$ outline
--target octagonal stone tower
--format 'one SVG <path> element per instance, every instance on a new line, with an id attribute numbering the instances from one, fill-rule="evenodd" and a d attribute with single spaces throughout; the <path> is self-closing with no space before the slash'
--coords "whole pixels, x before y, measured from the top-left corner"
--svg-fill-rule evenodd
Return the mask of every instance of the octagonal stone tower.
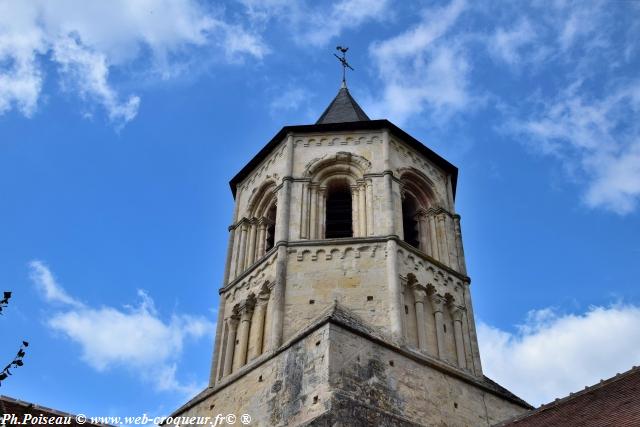
<path id="1" fill-rule="evenodd" d="M 173 414 L 185 416 L 214 416 L 219 413 L 250 414 L 253 425 L 441 425 L 462 426 L 491 425 L 529 409 L 529 405 L 483 375 L 461 236 L 460 221 L 454 205 L 458 169 L 388 120 L 370 120 L 344 85 L 315 125 L 285 126 L 230 182 L 235 201 L 220 303 L 209 387 Z"/>

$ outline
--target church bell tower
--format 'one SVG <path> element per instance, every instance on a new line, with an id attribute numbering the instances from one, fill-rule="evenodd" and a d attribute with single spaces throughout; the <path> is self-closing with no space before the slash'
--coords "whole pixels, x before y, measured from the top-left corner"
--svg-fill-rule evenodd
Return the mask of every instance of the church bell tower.
<path id="1" fill-rule="evenodd" d="M 529 405 L 483 375 L 475 328 L 470 283 L 465 264 L 459 215 L 455 211 L 457 168 L 388 120 L 371 120 L 354 99 L 344 84 L 315 124 L 283 127 L 230 182 L 235 202 L 219 308 L 209 387 L 178 410 L 173 416 L 251 415 L 251 425 L 348 425 L 407 426 L 422 425 L 465 426 L 491 425 L 529 409 Z"/>

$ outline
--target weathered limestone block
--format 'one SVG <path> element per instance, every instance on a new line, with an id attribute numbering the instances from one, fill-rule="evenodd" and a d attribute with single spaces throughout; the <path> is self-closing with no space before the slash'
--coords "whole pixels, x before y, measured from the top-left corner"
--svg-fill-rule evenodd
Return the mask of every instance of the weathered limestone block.
<path id="1" fill-rule="evenodd" d="M 347 310 L 334 304 L 310 322 L 308 327 L 286 342 L 279 351 L 261 356 L 215 386 L 205 390 L 177 411 L 174 416 L 214 416 L 219 413 L 250 414 L 255 426 L 292 426 L 296 425 L 325 426 L 489 426 L 523 412 L 529 408 L 527 404 L 489 380 L 471 375 L 428 356 L 389 344 L 388 337 Z"/>

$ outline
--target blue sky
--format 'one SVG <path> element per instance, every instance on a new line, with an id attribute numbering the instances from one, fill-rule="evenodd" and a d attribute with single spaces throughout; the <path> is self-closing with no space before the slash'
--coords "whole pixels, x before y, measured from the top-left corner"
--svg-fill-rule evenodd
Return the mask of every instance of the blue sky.
<path id="1" fill-rule="evenodd" d="M 486 374 L 537 405 L 640 363 L 640 242 L 640 59 L 640 7 L 638 2 L 419 2 L 348 0 L 327 3 L 243 0 L 215 3 L 191 1 L 31 2 L 0 0 L 0 284 L 15 294 L 0 321 L 0 360 L 10 361 L 23 338 L 31 342 L 23 367 L 1 385 L 0 393 L 64 410 L 99 415 L 168 414 L 207 382 L 232 199 L 227 182 L 283 125 L 313 123 L 338 91 L 341 71 L 333 55 L 336 43 L 350 46 L 349 89 L 371 117 L 390 119 L 460 168 L 457 198 Z"/>

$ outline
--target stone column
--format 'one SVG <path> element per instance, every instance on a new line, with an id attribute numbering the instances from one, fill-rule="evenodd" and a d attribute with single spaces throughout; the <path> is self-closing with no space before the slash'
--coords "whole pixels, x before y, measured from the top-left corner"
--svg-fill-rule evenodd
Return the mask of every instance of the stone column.
<path id="1" fill-rule="evenodd" d="M 447 244 L 447 240 L 445 226 L 445 213 L 439 213 L 436 217 L 436 224 L 437 236 L 439 252 L 439 261 L 440 261 L 449 266 L 450 266 L 448 257 Z"/>
<path id="2" fill-rule="evenodd" d="M 312 239 L 318 239 L 317 227 L 318 229 L 318 221 L 317 217 L 318 213 L 317 204 L 317 185 L 310 185 L 309 191 L 310 209 L 310 216 L 309 227 L 310 231 L 309 238 Z"/>
<path id="3" fill-rule="evenodd" d="M 384 178 L 384 196 L 385 202 L 383 215 L 386 217 L 386 229 L 383 230 L 386 235 L 392 235 L 396 234 L 395 226 L 394 199 L 392 180 L 393 176 L 393 172 L 391 171 L 390 152 L 390 138 L 388 129 L 384 129 L 382 137 L 382 148 L 384 171 L 383 170 Z"/>
<path id="4" fill-rule="evenodd" d="M 237 349 L 234 355 L 233 368 L 234 371 L 238 369 L 246 364 L 247 357 L 248 341 L 254 305 L 253 301 L 249 300 L 240 308 L 240 323 L 238 333 L 239 336 Z"/>
<path id="5" fill-rule="evenodd" d="M 261 218 L 258 222 L 257 246 L 256 254 L 255 258 L 258 259 L 264 255 L 265 253 L 266 238 L 267 222 L 265 218 Z"/>
<path id="6" fill-rule="evenodd" d="M 418 339 L 419 349 L 424 352 L 428 351 L 427 350 L 427 342 L 426 321 L 424 307 L 424 303 L 426 295 L 426 291 L 425 289 L 417 285 L 412 289 L 414 295 L 415 303 L 416 321 L 418 333 Z"/>
<path id="7" fill-rule="evenodd" d="M 223 330 L 225 306 L 225 295 L 220 293 L 219 298 L 218 312 L 216 326 L 216 332 L 214 342 L 214 348 L 209 382 L 209 386 L 213 386 L 221 374 L 222 372 L 221 365 L 221 361 L 223 357 L 223 345 L 224 340 L 223 338 L 224 334 Z M 225 285 L 228 280 L 225 280 Z"/>
<path id="8" fill-rule="evenodd" d="M 466 263 L 465 259 L 463 246 L 462 242 L 460 220 L 460 216 L 456 214 L 454 217 L 454 224 L 456 241 L 456 245 L 458 257 L 459 272 L 465 275 L 467 274 L 466 267 Z"/>
<path id="9" fill-rule="evenodd" d="M 300 238 L 304 239 L 309 238 L 309 184 L 303 182 L 302 186 L 301 203 L 301 227 Z"/>
<path id="10" fill-rule="evenodd" d="M 279 348 L 283 341 L 284 323 L 285 283 L 286 279 L 287 245 L 279 245 L 277 249 L 276 274 L 274 287 L 272 292 L 273 296 L 271 303 L 273 307 L 271 319 L 271 337 L 269 349 L 272 350 Z"/>
<path id="11" fill-rule="evenodd" d="M 456 244 L 454 230 L 454 225 L 453 218 L 449 215 L 445 213 L 445 229 L 447 238 L 447 242 L 449 261 L 449 266 L 454 269 L 459 271 L 458 268 L 458 262 Z"/>
<path id="12" fill-rule="evenodd" d="M 453 320 L 454 332 L 455 343 L 457 358 L 458 366 L 463 369 L 466 369 L 466 361 L 464 344 L 462 328 L 463 307 L 451 306 L 450 309 Z"/>
<path id="13" fill-rule="evenodd" d="M 240 226 L 236 225 L 233 229 L 233 240 L 232 259 L 230 263 L 230 268 L 229 277 L 227 281 L 225 281 L 224 285 L 228 284 L 232 280 L 238 275 L 237 267 L 239 254 L 240 239 L 241 233 Z"/>
<path id="14" fill-rule="evenodd" d="M 229 329 L 228 324 L 226 318 L 221 321 L 223 324 L 222 328 L 223 334 L 220 340 L 221 345 L 220 350 L 219 348 L 220 353 L 218 357 L 218 363 L 216 368 L 215 377 L 215 381 L 211 382 L 210 379 L 210 386 L 212 386 L 221 379 L 224 373 L 225 364 L 226 346 L 226 341 L 229 334 Z"/>
<path id="15" fill-rule="evenodd" d="M 257 224 L 257 219 L 254 218 L 250 220 L 248 239 L 248 247 L 246 261 L 245 263 L 247 267 L 251 266 L 254 262 L 256 258 L 255 255 L 256 248 Z"/>
<path id="16" fill-rule="evenodd" d="M 360 227 L 358 203 L 358 189 L 357 185 L 353 185 L 355 186 L 351 186 L 352 206 L 352 225 L 353 237 L 360 237 Z"/>
<path id="17" fill-rule="evenodd" d="M 401 289 L 400 298 L 401 320 L 402 336 L 403 340 L 408 340 L 407 333 L 407 314 L 405 310 L 406 300 L 405 292 L 409 292 L 409 289 L 406 281 L 401 278 L 400 283 Z"/>
<path id="18" fill-rule="evenodd" d="M 374 217 L 373 198 L 373 194 L 372 183 L 370 179 L 365 182 L 366 188 L 366 201 L 367 233 L 368 236 L 374 236 Z"/>
<path id="19" fill-rule="evenodd" d="M 262 348 L 264 329 L 264 325 L 266 312 L 269 296 L 268 294 L 260 294 L 257 299 L 251 323 L 248 353 L 248 362 L 254 359 L 262 353 Z"/>
<path id="20" fill-rule="evenodd" d="M 234 354 L 236 343 L 236 336 L 238 324 L 238 317 L 236 313 L 226 319 L 227 329 L 227 338 L 226 349 L 224 359 L 224 363 L 223 376 L 227 376 L 232 373 Z"/>
<path id="21" fill-rule="evenodd" d="M 414 218 L 418 225 L 420 250 L 428 255 L 432 256 L 431 251 L 431 245 L 428 220 L 425 211 L 421 209 L 416 214 Z"/>
<path id="22" fill-rule="evenodd" d="M 364 182 L 360 182 L 358 186 L 359 189 L 358 194 L 358 207 L 359 229 L 359 237 L 367 237 L 367 228 L 366 195 L 366 187 Z"/>
<path id="23" fill-rule="evenodd" d="M 267 314 L 265 320 L 271 319 L 271 326 L 269 331 L 265 329 L 264 334 L 266 335 L 263 339 L 263 353 L 273 350 L 278 347 L 274 348 L 273 335 L 273 320 L 275 316 L 276 307 L 275 298 L 275 282 L 269 285 L 269 298 L 267 304 Z M 266 323 L 265 326 L 266 329 Z"/>
<path id="24" fill-rule="evenodd" d="M 469 344 L 471 348 L 471 354 L 472 358 L 469 362 L 470 367 L 477 377 L 482 377 L 483 374 L 477 338 L 477 333 L 475 325 L 473 306 L 470 293 L 470 284 L 466 279 L 464 282 L 464 304 L 466 313 L 465 320 L 467 323 L 467 328 L 469 332 Z"/>
<path id="25" fill-rule="evenodd" d="M 402 344 L 404 342 L 402 324 L 402 316 L 404 316 L 404 309 L 402 305 L 401 292 L 401 285 L 397 265 L 397 242 L 393 239 L 388 239 L 386 247 L 386 255 L 387 279 L 389 295 L 390 313 L 390 329 L 392 337 L 395 341 Z"/>
<path id="26" fill-rule="evenodd" d="M 318 187 L 318 217 L 319 221 L 318 232 L 318 238 L 323 239 L 325 238 L 326 220 L 326 187 Z"/>
<path id="27" fill-rule="evenodd" d="M 291 209 L 291 187 L 293 179 L 293 165 L 294 159 L 293 138 L 290 133 L 287 138 L 286 155 L 287 160 L 285 174 L 283 178 L 282 188 L 278 194 L 277 207 L 276 236 L 275 243 L 277 250 L 275 270 L 275 284 L 272 292 L 273 296 L 273 304 L 274 308 L 271 319 L 270 349 L 276 349 L 282 344 L 284 331 L 284 317 L 285 295 L 287 260 L 287 247 L 289 239 L 289 225 Z"/>
<path id="28" fill-rule="evenodd" d="M 230 276 L 231 272 L 231 264 L 233 251 L 233 247 L 235 238 L 235 228 L 231 226 L 228 228 L 229 233 L 229 237 L 226 255 L 225 269 L 224 271 L 223 286 L 225 286 L 229 281 Z"/>
<path id="29" fill-rule="evenodd" d="M 428 216 L 429 230 L 429 235 L 431 243 L 432 257 L 437 260 L 441 260 L 439 253 L 439 246 L 437 238 L 436 223 L 436 219 L 432 211 Z"/>
<path id="30" fill-rule="evenodd" d="M 445 353 L 444 334 L 444 330 L 443 307 L 445 303 L 444 298 L 437 294 L 433 294 L 430 296 L 430 300 L 434 314 L 434 315 L 438 353 L 439 358 L 444 360 Z"/>
<path id="31" fill-rule="evenodd" d="M 247 230 L 248 226 L 245 220 L 243 218 L 243 222 L 240 227 L 241 227 L 240 244 L 238 254 L 236 273 L 236 276 L 238 276 L 244 271 L 245 267 L 246 252 Z"/>

